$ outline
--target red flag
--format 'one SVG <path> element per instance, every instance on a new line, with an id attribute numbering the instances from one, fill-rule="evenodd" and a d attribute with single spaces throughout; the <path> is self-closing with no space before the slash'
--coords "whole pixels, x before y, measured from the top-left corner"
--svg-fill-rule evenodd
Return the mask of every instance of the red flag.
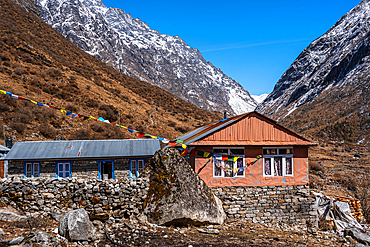
<path id="1" fill-rule="evenodd" d="M 181 156 L 186 156 L 188 153 L 187 149 L 183 149 L 185 150 L 181 153 Z"/>
<path id="2" fill-rule="evenodd" d="M 222 159 L 223 161 L 227 161 L 228 160 L 228 156 L 226 156 L 222 155 Z"/>
<path id="3" fill-rule="evenodd" d="M 138 137 L 140 138 L 145 136 L 145 134 L 141 132 L 139 132 Z"/>
<path id="4" fill-rule="evenodd" d="M 175 147 L 176 143 L 177 142 L 171 141 L 167 144 L 173 147 Z"/>
<path id="5" fill-rule="evenodd" d="M 191 154 L 197 154 L 197 150 L 196 149 L 192 149 L 190 153 Z"/>

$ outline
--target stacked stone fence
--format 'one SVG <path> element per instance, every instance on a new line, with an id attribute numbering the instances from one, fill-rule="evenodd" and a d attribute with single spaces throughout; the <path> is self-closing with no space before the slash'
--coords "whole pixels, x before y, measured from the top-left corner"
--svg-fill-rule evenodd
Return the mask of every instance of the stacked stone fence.
<path id="1" fill-rule="evenodd" d="M 313 208 L 313 206 L 315 199 L 310 193 L 308 186 L 304 185 L 298 185 L 294 186 L 274 186 L 252 187 L 226 187 L 212 188 L 214 194 L 222 200 L 224 209 L 229 218 L 237 218 L 264 224 L 270 223 L 271 224 L 284 224 L 304 227 L 308 224 L 317 227 L 317 210 Z"/>
<path id="2" fill-rule="evenodd" d="M 84 208 L 89 214 L 92 219 L 106 219 L 110 216 L 118 218 L 127 218 L 138 214 L 142 211 L 143 203 L 146 197 L 149 181 L 148 179 L 140 179 L 114 180 L 81 179 L 67 178 L 45 178 L 25 179 L 14 178 L 10 179 L 0 179 L 0 206 L 4 207 L 8 205 L 28 211 L 28 206 L 32 213 L 37 212 L 46 216 L 70 209 Z"/>
<path id="3" fill-rule="evenodd" d="M 71 209 L 84 208 L 89 214 L 92 219 L 106 219 L 110 216 L 117 218 L 126 218 L 138 215 L 142 213 L 143 206 L 149 186 L 149 180 L 145 178 L 121 180 L 107 180 L 64 178 L 45 178 L 25 179 L 14 178 L 10 179 L 0 179 L 0 207 L 11 206 L 15 208 L 21 207 L 28 212 L 28 206 L 33 213 L 37 212 L 43 215 L 54 215 L 54 213 Z M 281 223 L 291 225 L 305 226 L 307 221 L 317 225 L 317 211 L 312 208 L 314 198 L 310 195 L 308 186 L 300 185 L 296 186 L 276 186 L 254 187 L 232 187 L 212 188 L 213 193 L 221 199 L 225 212 L 229 218 L 235 218 L 247 220 L 257 223 Z"/>

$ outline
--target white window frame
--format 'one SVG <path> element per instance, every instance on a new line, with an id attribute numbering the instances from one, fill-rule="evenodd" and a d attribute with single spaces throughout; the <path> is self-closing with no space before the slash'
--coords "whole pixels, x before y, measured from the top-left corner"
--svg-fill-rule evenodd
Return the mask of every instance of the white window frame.
<path id="1" fill-rule="evenodd" d="M 129 162 L 129 178 L 132 179 L 138 178 L 140 174 L 145 168 L 145 159 L 130 159 Z M 142 165 L 142 167 L 140 167 L 139 163 L 143 164 Z"/>
<path id="2" fill-rule="evenodd" d="M 271 155 L 263 155 L 263 164 L 262 162 L 263 170 L 263 177 L 293 177 L 294 175 L 294 168 L 293 163 L 294 165 L 293 153 L 291 154 L 280 154 L 280 149 L 292 149 L 293 151 L 293 147 L 265 147 L 262 149 L 277 149 L 277 154 Z M 282 176 L 275 176 L 275 166 L 273 165 L 275 160 L 273 159 L 276 157 L 281 157 L 282 159 Z M 265 170 L 265 160 L 266 158 L 270 158 L 271 160 L 271 175 L 266 175 Z M 291 158 L 292 174 L 287 174 L 286 167 L 286 160 L 287 158 Z"/>
<path id="3" fill-rule="evenodd" d="M 71 161 L 67 161 L 63 162 L 64 161 L 58 161 L 60 162 L 56 162 L 56 178 L 67 178 L 72 177 L 72 163 Z M 63 165 L 63 169 L 61 171 L 60 169 L 60 165 Z M 66 168 L 66 164 L 68 164 L 68 171 L 64 168 Z M 62 176 L 60 176 L 60 173 L 62 173 Z M 66 175 L 67 173 L 67 177 Z"/>
<path id="4" fill-rule="evenodd" d="M 23 177 L 25 178 L 29 178 L 40 177 L 41 175 L 41 170 L 40 172 L 41 166 L 41 162 L 26 161 L 28 162 L 24 162 L 24 172 Z M 30 167 L 30 177 L 27 176 L 27 168 Z M 35 176 L 35 170 L 37 170 L 37 176 Z M 38 167 L 37 168 L 37 169 L 34 168 Z"/>
<path id="5" fill-rule="evenodd" d="M 225 177 L 225 170 L 224 172 L 221 168 L 221 176 L 217 176 L 215 173 L 216 169 L 215 168 L 216 164 L 218 161 L 214 156 L 213 161 L 213 177 L 218 178 L 226 178 L 245 177 L 245 170 L 243 171 L 243 175 L 237 175 L 237 172 L 235 176 L 227 177 Z M 242 157 L 243 163 L 243 168 L 245 165 L 245 148 L 241 147 L 232 148 L 228 147 L 216 147 L 218 148 L 213 148 L 213 153 L 215 149 L 226 149 L 228 150 L 228 154 L 226 155 L 230 155 L 230 149 L 237 149 L 244 150 L 244 155 L 232 155 L 235 156 L 240 156 L 241 159 Z M 235 161 L 233 165 L 233 169 L 237 168 L 237 161 Z M 226 161 L 221 161 L 222 163 Z"/>

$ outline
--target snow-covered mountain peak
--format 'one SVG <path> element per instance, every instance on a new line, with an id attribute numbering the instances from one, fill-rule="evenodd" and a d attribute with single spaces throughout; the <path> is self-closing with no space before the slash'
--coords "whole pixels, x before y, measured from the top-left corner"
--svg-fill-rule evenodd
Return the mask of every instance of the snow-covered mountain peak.
<path id="1" fill-rule="evenodd" d="M 359 69 L 365 69 L 363 65 L 369 53 L 370 49 L 368 45 L 370 34 L 370 0 L 364 0 L 339 20 L 333 27 L 320 37 L 312 42 L 298 57 L 292 64 L 279 80 L 275 86 L 273 92 L 256 109 L 265 114 L 279 116 L 276 118 L 281 119 L 289 115 L 296 109 L 302 105 L 313 101 L 324 92 L 329 89 L 343 87 L 343 83 L 351 76 L 357 73 Z"/>
<path id="2" fill-rule="evenodd" d="M 161 34 L 157 31 L 152 29 L 144 22 L 138 18 L 134 19 L 131 15 L 118 8 L 108 8 L 99 0 L 37 0 L 43 20 L 49 24 L 82 49 L 128 75 L 158 86 L 204 109 L 222 111 L 226 110 L 238 114 L 254 110 L 257 104 L 249 94 L 240 84 L 224 74 L 221 70 L 215 67 L 204 59 L 199 51 L 187 45 L 180 37 Z"/>

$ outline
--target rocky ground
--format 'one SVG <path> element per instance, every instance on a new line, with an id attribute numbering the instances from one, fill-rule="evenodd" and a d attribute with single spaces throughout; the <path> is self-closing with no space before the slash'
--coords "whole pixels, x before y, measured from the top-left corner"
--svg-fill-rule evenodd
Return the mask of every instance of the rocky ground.
<path id="1" fill-rule="evenodd" d="M 328 231 L 324 231 L 310 232 L 305 229 L 292 228 L 287 226 L 271 225 L 262 225 L 250 222 L 229 219 L 223 225 L 193 226 L 180 227 L 170 226 L 166 227 L 150 224 L 142 218 L 138 219 L 108 219 L 106 226 L 100 221 L 95 220 L 93 223 L 96 228 L 96 240 L 93 242 L 70 242 L 58 234 L 57 235 L 58 222 L 48 217 L 34 215 L 32 222 L 33 229 L 31 235 L 38 230 L 42 230 L 50 235 L 52 242 L 45 246 L 112 246 L 302 246 L 351 246 L 357 242 L 350 237 L 342 238 L 338 234 Z M 29 222 L 12 222 L 0 221 L 0 227 L 3 231 L 2 239 L 13 239 L 21 236 L 25 237 L 29 236 L 30 226 Z M 23 243 L 21 246 L 30 246 Z"/>

